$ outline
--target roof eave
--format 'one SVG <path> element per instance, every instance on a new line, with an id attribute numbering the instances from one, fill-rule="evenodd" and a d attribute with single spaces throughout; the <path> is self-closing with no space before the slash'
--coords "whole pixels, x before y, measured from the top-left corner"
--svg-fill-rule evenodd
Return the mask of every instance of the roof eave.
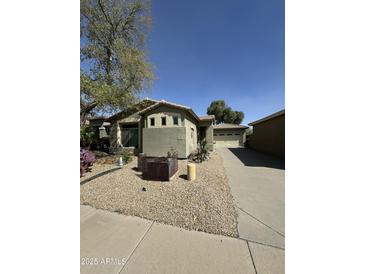
<path id="1" fill-rule="evenodd" d="M 186 111 L 192 115 L 197 121 L 200 121 L 199 117 L 196 115 L 194 111 L 190 108 L 185 107 L 173 104 L 168 103 L 168 102 L 161 101 L 145 109 L 140 111 L 141 112 L 137 113 L 142 115 L 159 107 L 164 105 L 179 109 Z"/>
<path id="2" fill-rule="evenodd" d="M 276 118 L 280 116 L 285 115 L 285 109 L 280 111 L 279 111 L 263 118 L 255 121 L 248 124 L 249 126 L 253 126 L 269 120 Z"/>

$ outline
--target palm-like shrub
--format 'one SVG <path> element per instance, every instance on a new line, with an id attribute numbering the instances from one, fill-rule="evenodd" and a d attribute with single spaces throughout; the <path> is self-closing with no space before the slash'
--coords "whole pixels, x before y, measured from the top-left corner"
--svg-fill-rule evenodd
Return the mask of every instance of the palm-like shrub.
<path id="1" fill-rule="evenodd" d="M 194 161 L 192 162 L 200 163 L 204 161 L 209 159 L 209 152 L 207 143 L 204 139 L 203 141 L 199 143 L 197 150 L 194 152 L 189 156 L 189 160 Z"/>
<path id="2" fill-rule="evenodd" d="M 178 158 L 178 151 L 173 147 L 171 147 L 169 151 L 167 153 L 167 158 Z"/>

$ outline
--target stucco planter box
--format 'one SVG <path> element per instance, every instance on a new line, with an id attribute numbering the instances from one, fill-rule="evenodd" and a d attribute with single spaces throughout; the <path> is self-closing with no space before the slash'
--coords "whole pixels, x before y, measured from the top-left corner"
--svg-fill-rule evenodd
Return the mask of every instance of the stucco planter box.
<path id="1" fill-rule="evenodd" d="M 142 161 L 144 157 L 146 157 L 144 153 L 139 153 L 138 157 L 137 166 L 138 171 L 142 171 Z"/>
<path id="2" fill-rule="evenodd" d="M 178 168 L 178 162 L 177 158 L 155 157 L 141 157 L 141 162 L 140 160 L 141 165 L 142 173 L 143 178 L 148 180 L 169 181 L 172 176 L 177 172 Z"/>

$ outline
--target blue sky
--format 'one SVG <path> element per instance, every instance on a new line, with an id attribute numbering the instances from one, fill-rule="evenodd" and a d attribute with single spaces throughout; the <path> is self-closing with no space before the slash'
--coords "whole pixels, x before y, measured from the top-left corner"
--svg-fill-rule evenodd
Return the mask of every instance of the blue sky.
<path id="1" fill-rule="evenodd" d="M 284 108 L 284 0 L 230 0 L 226 1 L 190 0 L 179 1 L 157 0 L 152 0 L 153 27 L 148 39 L 147 49 L 150 60 L 154 66 L 156 78 L 152 89 L 143 95 L 152 98 L 165 100 L 190 106 L 199 115 L 204 115 L 211 101 L 218 99 L 222 99 L 235 110 L 242 110 L 245 114 L 244 125 Z"/>
<path id="2" fill-rule="evenodd" d="M 205 115 L 208 106 L 213 100 L 222 99 L 235 110 L 240 110 L 246 114 L 242 124 L 247 124 L 284 108 L 285 101 L 284 92 L 284 0 L 230 0 L 226 1 L 210 0 L 152 0 L 152 9 L 153 25 L 147 41 L 147 53 L 154 68 L 156 79 L 151 89 L 141 94 L 141 98 L 148 97 L 156 99 L 162 99 L 189 106 L 199 115 Z M 82 67 L 88 66 L 83 62 Z"/>

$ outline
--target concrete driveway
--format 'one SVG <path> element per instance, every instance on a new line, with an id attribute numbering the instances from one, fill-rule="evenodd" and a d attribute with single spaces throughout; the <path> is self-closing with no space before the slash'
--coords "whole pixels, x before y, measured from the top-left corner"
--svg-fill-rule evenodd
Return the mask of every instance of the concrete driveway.
<path id="1" fill-rule="evenodd" d="M 227 172 L 232 193 L 235 200 L 235 204 L 239 215 L 238 222 L 239 237 L 248 240 L 274 247 L 285 248 L 285 172 L 284 161 L 246 148 L 237 147 L 235 148 L 222 148 L 217 148 L 218 153 L 222 156 L 224 166 Z"/>

